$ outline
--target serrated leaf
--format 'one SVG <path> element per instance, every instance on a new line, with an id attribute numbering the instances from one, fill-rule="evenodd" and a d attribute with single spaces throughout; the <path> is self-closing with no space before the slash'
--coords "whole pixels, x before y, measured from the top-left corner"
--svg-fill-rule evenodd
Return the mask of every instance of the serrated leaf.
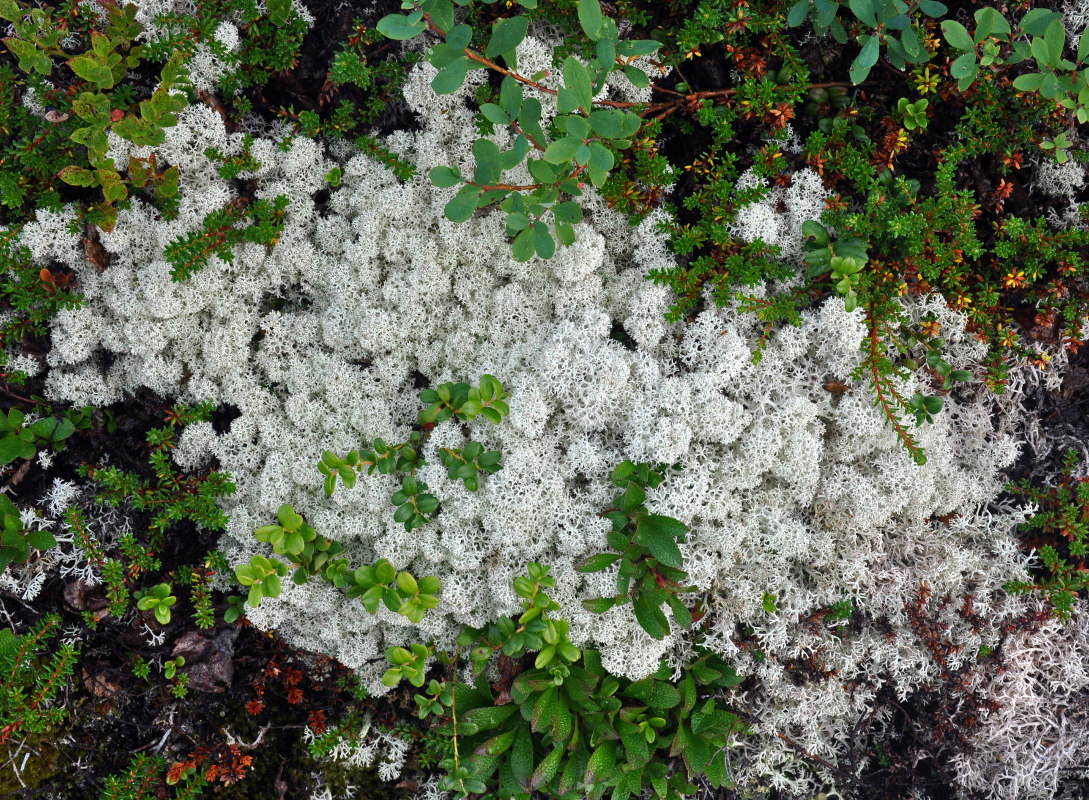
<path id="1" fill-rule="evenodd" d="M 637 621 L 647 634 L 657 640 L 663 639 L 668 632 L 668 626 L 663 615 L 658 607 L 644 595 L 639 595 L 633 602 L 633 608 Z"/>
<path id="2" fill-rule="evenodd" d="M 511 747 L 517 735 L 517 730 L 511 730 L 491 738 L 487 740 L 476 748 L 475 753 L 487 756 L 499 756 Z"/>
<path id="3" fill-rule="evenodd" d="M 586 559 L 576 566 L 577 571 L 585 573 L 591 573 L 601 571 L 612 565 L 621 556 L 616 553 L 600 553 Z"/>
<path id="4" fill-rule="evenodd" d="M 624 745 L 626 758 L 630 766 L 637 769 L 647 764 L 650 758 L 649 748 L 642 731 L 636 726 L 630 723 L 621 723 L 618 727 L 621 741 Z"/>
<path id="5" fill-rule="evenodd" d="M 532 735 L 528 724 L 523 723 L 518 727 L 514 743 L 511 750 L 510 765 L 512 775 L 517 783 L 527 790 L 533 769 L 533 744 Z"/>
<path id="6" fill-rule="evenodd" d="M 684 535 L 687 531 L 687 527 L 677 520 L 667 516 L 657 515 L 648 515 L 642 517 L 638 520 L 636 537 L 651 553 L 660 562 L 671 567 L 679 568 L 682 563 L 682 557 L 676 542 L 677 538 Z"/>

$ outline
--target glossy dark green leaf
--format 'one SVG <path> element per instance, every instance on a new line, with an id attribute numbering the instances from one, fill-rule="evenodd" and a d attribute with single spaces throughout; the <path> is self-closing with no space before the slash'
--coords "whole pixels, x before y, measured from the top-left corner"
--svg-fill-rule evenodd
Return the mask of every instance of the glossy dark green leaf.
<path id="1" fill-rule="evenodd" d="M 622 723 L 618 724 L 620 738 L 625 750 L 625 754 L 629 765 L 637 769 L 644 766 L 650 759 L 649 747 L 642 731 L 636 726 L 630 723 Z"/>
<path id="2" fill-rule="evenodd" d="M 616 553 L 601 553 L 590 557 L 579 563 L 576 568 L 579 572 L 588 573 L 598 572 L 607 568 L 613 564 L 620 556 Z"/>
<path id="3" fill-rule="evenodd" d="M 633 600 L 633 608 L 637 621 L 647 634 L 657 640 L 663 639 L 668 632 L 668 624 L 659 607 L 642 595 Z"/>
<path id="4" fill-rule="evenodd" d="M 682 557 L 676 542 L 677 537 L 684 535 L 687 530 L 685 525 L 677 520 L 667 516 L 657 515 L 648 515 L 640 518 L 637 523 L 637 539 L 648 548 L 653 556 L 663 564 L 673 567 L 680 567 L 682 563 Z"/>
<path id="5" fill-rule="evenodd" d="M 602 597 L 600 598 L 591 598 L 582 600 L 582 606 L 593 613 L 603 613 L 614 606 L 616 603 L 616 597 Z"/>

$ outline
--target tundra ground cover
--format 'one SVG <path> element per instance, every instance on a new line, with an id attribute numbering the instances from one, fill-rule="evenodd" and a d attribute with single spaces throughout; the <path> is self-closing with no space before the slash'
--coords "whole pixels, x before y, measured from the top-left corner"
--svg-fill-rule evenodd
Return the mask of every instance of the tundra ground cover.
<path id="1" fill-rule="evenodd" d="M 236 2 L 0 8 L 11 24 L 5 82 L 6 384 L 11 513 L 5 513 L 5 596 L 18 606 L 3 657 L 13 660 L 4 741 L 25 730 L 6 769 L 25 784 L 19 749 L 53 735 L 77 757 L 90 732 L 131 742 L 121 709 L 166 732 L 154 755 L 100 754 L 68 780 L 42 759 L 42 786 L 59 795 L 198 797 L 208 783 L 346 794 L 336 763 L 415 781 L 421 794 L 680 796 L 717 789 L 740 796 L 808 797 L 831 789 L 845 796 L 1055 796 L 1084 739 L 1080 560 L 1081 541 L 1072 462 L 1049 463 L 1037 405 L 1075 394 L 1085 313 L 1081 59 L 1079 8 L 995 10 L 930 3 L 662 3 L 425 3 L 351 13 L 334 5 Z M 52 601 L 67 619 L 54 682 L 32 686 L 21 676 L 19 642 L 46 647 L 39 617 Z M 171 741 L 168 714 L 191 714 L 195 698 L 212 698 L 226 722 L 187 744 Z M 98 698 L 98 712 L 71 703 L 72 728 L 38 708 L 57 707 L 77 642 L 84 646 L 76 695 Z M 1002 491 L 1012 470 L 1033 473 L 1021 494 L 1064 504 L 1043 514 Z M 286 772 L 263 756 L 274 740 L 295 753 Z M 138 701 L 116 676 L 147 681 Z M 245 684 L 245 706 L 217 692 Z M 1046 546 L 1043 576 L 1026 547 Z M 112 635 L 127 643 L 124 657 L 104 646 Z"/>

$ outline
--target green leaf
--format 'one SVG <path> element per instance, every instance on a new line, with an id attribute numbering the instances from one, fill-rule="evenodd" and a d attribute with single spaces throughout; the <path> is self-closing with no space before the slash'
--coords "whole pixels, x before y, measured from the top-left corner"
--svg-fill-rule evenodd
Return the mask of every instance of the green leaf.
<path id="1" fill-rule="evenodd" d="M 1013 81 L 1014 87 L 1020 91 L 1029 92 L 1038 91 L 1041 87 L 1046 76 L 1044 73 L 1028 73 L 1016 77 Z M 1089 37 L 1085 37 L 1088 42 Z"/>
<path id="2" fill-rule="evenodd" d="M 278 27 L 283 27 L 288 22 L 292 8 L 292 4 L 291 0 L 267 0 L 266 6 L 268 10 L 269 20 L 274 25 Z"/>
<path id="3" fill-rule="evenodd" d="M 587 36 L 591 41 L 597 41 L 600 36 L 601 29 L 603 22 L 603 16 L 599 0 L 579 0 L 578 7 L 578 16 L 580 25 Z"/>
<path id="4" fill-rule="evenodd" d="M 128 195 L 127 188 L 116 171 L 108 169 L 98 169 L 97 173 L 103 189 L 103 193 L 104 197 L 108 203 L 115 203 L 125 199 Z"/>
<path id="5" fill-rule="evenodd" d="M 532 228 L 527 228 L 519 233 L 514 239 L 512 243 L 512 253 L 515 260 L 519 262 L 524 262 L 529 260 L 533 255 L 535 251 L 535 243 L 534 232 Z"/>
<path id="6" fill-rule="evenodd" d="M 528 28 L 528 19 L 523 16 L 501 19 L 494 24 L 492 36 L 487 45 L 485 53 L 488 58 L 493 59 L 499 56 L 515 51 L 517 47 L 526 37 Z"/>
<path id="7" fill-rule="evenodd" d="M 878 24 L 876 19 L 874 5 L 872 0 L 849 0 L 849 6 L 851 10 L 857 18 L 870 28 L 876 28 Z"/>
<path id="8" fill-rule="evenodd" d="M 589 146 L 589 166 L 591 170 L 608 171 L 614 166 L 614 158 L 612 152 L 599 142 L 591 142 Z"/>
<path id="9" fill-rule="evenodd" d="M 811 0 L 800 0 L 791 7 L 787 17 L 787 23 L 788 27 L 798 27 L 805 21 L 812 7 Z"/>
<path id="10" fill-rule="evenodd" d="M 616 597 L 603 597 L 599 598 L 582 599 L 582 605 L 589 611 L 593 613 L 603 613 L 614 606 L 616 603 Z"/>
<path id="11" fill-rule="evenodd" d="M 616 553 L 602 553 L 590 557 L 575 566 L 577 571 L 585 573 L 597 572 L 605 569 L 615 562 L 621 556 Z"/>
<path id="12" fill-rule="evenodd" d="M 1044 36 L 1048 27 L 1056 16 L 1056 12 L 1043 7 L 1037 7 L 1028 11 L 1021 20 L 1019 27 L 1021 31 L 1033 36 Z"/>
<path id="13" fill-rule="evenodd" d="M 935 0 L 920 0 L 919 8 L 923 13 L 932 18 L 937 18 L 945 16 L 948 11 L 948 7 L 942 3 Z"/>
<path id="14" fill-rule="evenodd" d="M 427 29 L 427 23 L 422 19 L 422 15 L 415 14 L 411 15 L 390 14 L 379 20 L 376 26 L 377 30 L 388 38 L 399 40 L 405 40 L 413 38 Z"/>
<path id="15" fill-rule="evenodd" d="M 684 535 L 687 531 L 687 527 L 679 521 L 668 516 L 656 515 L 648 515 L 640 518 L 637 524 L 637 537 L 650 551 L 657 560 L 668 566 L 679 568 L 682 563 L 682 557 L 676 542 L 677 538 Z"/>
<path id="16" fill-rule="evenodd" d="M 620 737 L 625 749 L 628 762 L 630 766 L 637 769 L 645 765 L 650 760 L 650 751 L 643 734 L 636 726 L 630 723 L 620 723 L 618 727 Z"/>
<path id="17" fill-rule="evenodd" d="M 467 221 L 476 211 L 478 199 L 482 193 L 477 187 L 467 185 L 444 206 L 444 215 L 451 221 L 457 223 Z"/>
<path id="18" fill-rule="evenodd" d="M 592 110 L 593 86 L 591 77 L 585 66 L 575 56 L 569 56 L 564 60 L 563 71 L 565 86 L 573 95 L 578 106 L 587 111 Z"/>
<path id="19" fill-rule="evenodd" d="M 965 27 L 960 23 L 953 20 L 946 20 L 941 23 L 942 31 L 947 42 L 956 49 L 975 53 L 975 43 Z"/>
<path id="20" fill-rule="evenodd" d="M 574 157 L 579 148 L 583 145 L 582 139 L 575 137 L 565 137 L 552 142 L 549 145 L 544 154 L 545 161 L 551 164 L 561 164 L 571 161 Z"/>
<path id="21" fill-rule="evenodd" d="M 433 90 L 439 95 L 455 93 L 462 85 L 468 72 L 469 61 L 467 57 L 462 56 L 448 65 L 435 76 L 431 84 Z"/>
<path id="22" fill-rule="evenodd" d="M 14 436 L 7 436 L 0 439 L 0 465 L 6 465 L 19 458 L 22 451 L 22 444 L 18 438 Z"/>
<path id="23" fill-rule="evenodd" d="M 581 207 L 576 202 L 570 201 L 566 201 L 557 205 L 553 210 L 554 218 L 559 222 L 563 222 L 569 224 L 576 224 L 582 220 L 583 214 Z"/>
<path id="24" fill-rule="evenodd" d="M 74 165 L 70 165 L 62 169 L 58 174 L 62 181 L 70 185 L 81 186 L 86 187 L 95 185 L 96 177 L 95 173 L 90 170 Z"/>
<path id="25" fill-rule="evenodd" d="M 33 548 L 44 551 L 56 546 L 57 542 L 52 533 L 46 530 L 26 531 L 26 542 Z"/>
<path id="26" fill-rule="evenodd" d="M 505 113 L 512 119 L 518 117 L 523 99 L 523 92 L 520 84 L 509 75 L 504 77 L 501 86 L 499 104 Z"/>
<path id="27" fill-rule="evenodd" d="M 486 103 L 480 106 L 481 114 L 490 122 L 496 125 L 506 125 L 510 123 L 510 117 L 500 106 L 493 103 Z"/>
<path id="28" fill-rule="evenodd" d="M 877 36 L 872 35 L 867 37 L 862 49 L 850 67 L 849 72 L 852 82 L 857 85 L 865 80 L 871 69 L 877 61 L 879 56 L 879 41 Z"/>
<path id="29" fill-rule="evenodd" d="M 638 88 L 646 88 L 650 86 L 650 80 L 646 73 L 637 67 L 630 65 L 626 65 L 623 69 L 624 74 L 633 85 Z"/>
<path id="30" fill-rule="evenodd" d="M 537 699 L 534 705 L 531 720 L 534 731 L 541 732 L 551 728 L 556 715 L 559 709 L 558 690 L 557 686 L 549 686 Z"/>
<path id="31" fill-rule="evenodd" d="M 558 770 L 561 759 L 565 751 L 563 747 L 557 747 L 547 756 L 542 761 L 533 772 L 528 788 L 532 791 L 536 791 L 543 785 L 547 784 L 555 775 Z"/>
<path id="32" fill-rule="evenodd" d="M 657 640 L 663 639 L 668 632 L 668 625 L 659 607 L 644 595 L 639 595 L 633 602 L 633 609 L 637 620 L 642 628 L 653 638 Z"/>
<path id="33" fill-rule="evenodd" d="M 554 254 L 556 245 L 546 225 L 540 222 L 535 222 L 532 227 L 534 248 L 538 256 L 544 259 L 550 259 Z"/>
<path id="34" fill-rule="evenodd" d="M 684 629 L 690 628 L 692 624 L 692 618 L 691 613 L 679 598 L 673 594 L 669 594 L 667 601 L 673 613 L 674 620 Z"/>
<path id="35" fill-rule="evenodd" d="M 439 166 L 432 168 L 429 172 L 429 177 L 433 185 L 442 188 L 452 187 L 461 181 L 461 176 L 459 170 L 445 166 Z"/>
<path id="36" fill-rule="evenodd" d="M 975 54 L 970 52 L 962 55 L 953 61 L 950 67 L 950 75 L 955 78 L 966 78 L 970 76 L 975 76 L 978 72 L 978 65 L 975 59 Z"/>
<path id="37" fill-rule="evenodd" d="M 533 740 L 529 725 L 524 723 L 518 727 L 510 758 L 510 765 L 513 777 L 522 787 L 528 789 L 533 767 Z"/>
<path id="38" fill-rule="evenodd" d="M 496 756 L 500 755 L 510 748 L 514 741 L 517 735 L 517 730 L 511 730 L 491 738 L 487 740 L 476 748 L 475 753 L 487 756 Z"/>
<path id="39" fill-rule="evenodd" d="M 76 75 L 102 89 L 111 89 L 114 85 L 113 73 L 111 69 L 94 56 L 85 53 L 69 59 L 68 64 Z"/>
<path id="40" fill-rule="evenodd" d="M 487 706 L 470 710 L 461 715 L 462 720 L 476 726 L 478 731 L 487 731 L 498 727 L 514 713 L 518 710 L 518 706 L 513 704 L 499 706 Z M 513 735 L 511 741 L 513 744 Z"/>
<path id="41" fill-rule="evenodd" d="M 903 31 L 901 35 L 901 41 L 903 48 L 907 55 L 914 59 L 923 54 L 924 50 L 923 45 L 918 36 L 913 29 L 909 28 Z"/>
<path id="42" fill-rule="evenodd" d="M 500 158 L 500 152 L 498 146 L 492 141 L 485 139 L 477 139 L 473 145 L 473 153 L 476 160 L 476 168 L 474 178 L 474 182 L 478 184 L 492 184 L 498 182 L 501 175 Z"/>
<path id="43" fill-rule="evenodd" d="M 1045 32 L 1044 37 L 1050 56 L 1050 65 L 1057 66 L 1059 61 L 1062 57 L 1066 36 L 1065 30 L 1062 17 L 1058 17 L 1049 24 Z"/>

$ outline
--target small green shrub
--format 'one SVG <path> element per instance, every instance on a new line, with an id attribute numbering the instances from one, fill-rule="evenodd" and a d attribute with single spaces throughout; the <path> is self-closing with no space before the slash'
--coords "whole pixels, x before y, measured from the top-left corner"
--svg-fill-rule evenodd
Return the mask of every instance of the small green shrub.
<path id="1" fill-rule="evenodd" d="M 59 616 L 50 614 L 44 617 L 21 636 L 8 629 L 0 629 L 0 744 L 17 734 L 41 733 L 58 724 L 64 719 L 66 712 L 65 704 L 54 702 L 73 672 L 78 654 L 75 646 L 61 643 L 51 655 L 46 650 L 48 643 L 58 632 L 61 624 Z"/>
<path id="2" fill-rule="evenodd" d="M 1016 485 L 1009 485 L 1007 490 L 1023 497 L 1038 507 L 1037 512 L 1023 525 L 1023 530 L 1039 537 L 1038 558 L 1047 571 L 1034 583 L 1014 579 L 1005 585 L 1006 591 L 1016 594 L 1040 592 L 1051 605 L 1056 618 L 1065 623 L 1070 619 L 1078 595 L 1089 589 L 1089 564 L 1086 559 L 1089 548 L 1089 478 L 1073 478 L 1078 462 L 1077 451 L 1069 450 L 1064 457 L 1062 471 L 1053 487 L 1036 487 L 1026 478 Z"/>

